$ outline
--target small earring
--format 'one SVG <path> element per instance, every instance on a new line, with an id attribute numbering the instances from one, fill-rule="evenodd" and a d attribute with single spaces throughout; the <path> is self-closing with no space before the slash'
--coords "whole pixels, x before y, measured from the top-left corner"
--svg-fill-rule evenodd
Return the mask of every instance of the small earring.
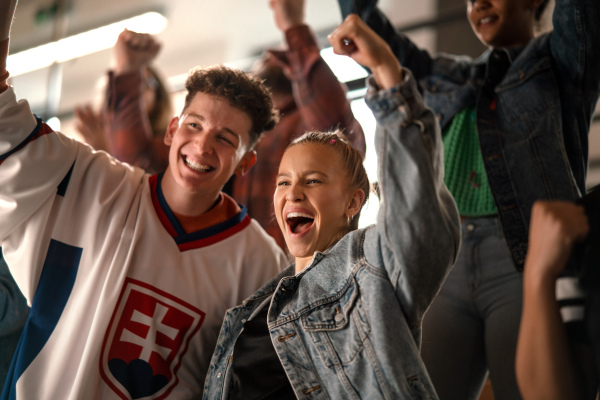
<path id="1" fill-rule="evenodd" d="M 347 221 L 349 227 L 351 224 L 351 223 L 353 216 L 350 214 L 347 215 Z"/>

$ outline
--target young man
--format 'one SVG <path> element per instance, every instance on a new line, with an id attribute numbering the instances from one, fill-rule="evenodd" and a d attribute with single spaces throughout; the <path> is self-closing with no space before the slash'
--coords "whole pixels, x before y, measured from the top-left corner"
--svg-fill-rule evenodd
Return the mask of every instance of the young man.
<path id="1" fill-rule="evenodd" d="M 26 101 L 17 101 L 12 87 L 7 87 L 6 59 L 8 51 L 8 30 L 15 6 L 0 0 L 0 85 L 0 242 L 12 273 L 32 308 L 2 395 L 6 399 L 152 398 L 187 399 L 198 398 L 225 311 L 243 300 L 281 269 L 286 262 L 275 242 L 231 199 L 220 192 L 232 173 L 242 175 L 256 162 L 253 146 L 263 132 L 272 128 L 277 120 L 268 91 L 242 72 L 220 67 L 192 70 L 186 84 L 188 93 L 182 115 L 171 120 L 164 142 L 170 146 L 169 165 L 165 173 L 151 176 L 51 130 L 41 120 L 33 116 Z"/>

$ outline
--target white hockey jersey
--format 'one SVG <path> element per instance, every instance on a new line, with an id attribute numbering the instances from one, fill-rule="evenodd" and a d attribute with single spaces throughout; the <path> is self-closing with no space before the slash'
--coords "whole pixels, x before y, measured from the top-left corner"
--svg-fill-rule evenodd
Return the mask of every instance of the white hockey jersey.
<path id="1" fill-rule="evenodd" d="M 162 195 L 159 176 L 149 176 L 139 169 L 120 163 L 103 152 L 95 152 L 89 147 L 55 132 L 33 116 L 26 101 L 18 102 L 11 88 L 0 95 L 0 242 L 15 280 L 32 306 L 31 313 L 12 364 L 2 399 L 195 399 L 201 396 L 205 376 L 225 311 L 241 302 L 287 265 L 284 254 L 275 243 L 244 210 L 227 222 L 187 235 L 169 209 Z"/>

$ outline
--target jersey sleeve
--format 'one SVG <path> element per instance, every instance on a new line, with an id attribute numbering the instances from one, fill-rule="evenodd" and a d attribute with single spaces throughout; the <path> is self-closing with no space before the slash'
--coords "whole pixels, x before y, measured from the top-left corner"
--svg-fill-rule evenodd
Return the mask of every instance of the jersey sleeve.
<path id="1" fill-rule="evenodd" d="M 17 101 L 14 90 L 10 88 L 0 95 L 0 219 L 0 240 L 6 261 L 16 282 L 31 305 L 52 240 L 76 242 L 86 233 L 98 239 L 90 245 L 101 247 L 110 237 L 118 237 L 129 214 L 135 211 L 135 199 L 139 194 L 144 174 L 142 170 L 120 163 L 104 152 L 95 152 L 88 146 L 54 131 L 31 113 L 30 107 L 26 101 Z"/>
<path id="2" fill-rule="evenodd" d="M 56 194 L 59 184 L 65 177 L 75 160 L 77 149 L 76 143 L 54 132 L 32 114 L 28 103 L 24 100 L 17 102 L 13 87 L 0 95 L 0 221 L 0 241 L 5 238 L 45 203 Z"/>

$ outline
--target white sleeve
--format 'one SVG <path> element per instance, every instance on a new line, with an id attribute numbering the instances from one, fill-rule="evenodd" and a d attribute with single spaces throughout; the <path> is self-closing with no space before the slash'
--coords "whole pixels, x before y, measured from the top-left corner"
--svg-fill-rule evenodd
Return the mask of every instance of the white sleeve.
<path id="1" fill-rule="evenodd" d="M 7 263 L 15 280 L 30 304 L 35 293 L 51 239 L 81 243 L 83 233 L 87 232 L 101 244 L 107 237 L 117 237 L 122 230 L 130 212 L 136 213 L 145 175 L 142 170 L 122 164 L 103 152 L 95 152 L 88 146 L 52 130 L 33 116 L 26 100 L 17 102 L 13 89 L 9 89 L 0 95 L 0 222 L 0 240 Z"/>
<path id="2" fill-rule="evenodd" d="M 74 163 L 77 152 L 77 143 L 52 131 L 33 116 L 28 103 L 23 100 L 18 102 L 12 87 L 0 95 L 0 222 L 0 242 L 44 204 L 54 197 L 58 186 Z"/>

